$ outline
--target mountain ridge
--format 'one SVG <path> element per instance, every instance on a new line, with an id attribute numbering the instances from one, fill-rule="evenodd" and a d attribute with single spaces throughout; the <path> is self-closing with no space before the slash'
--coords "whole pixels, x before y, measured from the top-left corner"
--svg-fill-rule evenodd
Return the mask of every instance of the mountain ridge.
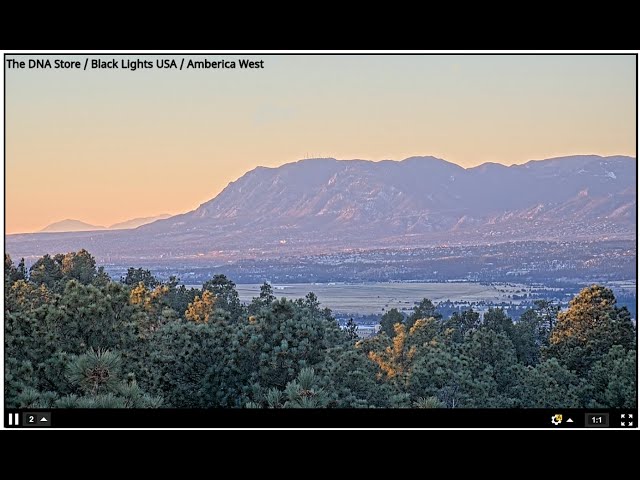
<path id="1" fill-rule="evenodd" d="M 159 215 L 146 217 L 139 217 L 116 223 L 109 226 L 108 229 L 111 230 L 129 229 L 136 228 L 140 226 L 148 224 L 158 220 L 163 220 L 170 217 L 172 215 L 164 213 Z"/>
<path id="2" fill-rule="evenodd" d="M 191 211 L 118 233 L 103 231 L 73 235 L 63 240 L 51 233 L 46 240 L 22 236 L 22 244 L 49 250 L 54 245 L 79 245 L 83 240 L 109 256 L 125 254 L 175 258 L 188 257 L 209 257 L 230 252 L 269 252 L 284 253 L 321 251 L 328 249 L 426 245 L 453 242 L 477 244 L 497 241 L 635 238 L 636 164 L 633 157 L 582 155 L 531 161 L 515 165 L 487 164 L 468 168 L 434 157 L 410 157 L 401 161 L 310 159 L 288 163 L 279 167 L 256 167 L 229 184 L 216 196 Z M 9 236 L 6 243 L 13 244 L 14 240 Z"/>
<path id="3" fill-rule="evenodd" d="M 168 214 L 160 214 L 160 215 L 148 217 L 139 217 L 120 222 L 113 224 L 108 227 L 90 224 L 76 219 L 67 219 L 55 222 L 34 233 L 66 233 L 92 231 L 132 229 L 158 220 L 162 220 L 172 216 Z"/>

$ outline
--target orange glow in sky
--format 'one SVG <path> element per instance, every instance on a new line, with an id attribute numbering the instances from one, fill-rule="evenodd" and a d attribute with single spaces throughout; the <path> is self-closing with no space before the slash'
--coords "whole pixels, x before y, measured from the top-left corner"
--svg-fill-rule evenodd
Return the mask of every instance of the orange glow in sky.
<path id="1" fill-rule="evenodd" d="M 570 154 L 635 155 L 636 133 L 636 56 L 577 55 L 439 56 L 231 56 L 265 61 L 263 70 L 123 71 L 6 70 L 6 233 L 37 231 L 50 223 L 69 218 L 103 226 L 132 218 L 189 211 L 215 196 L 229 183 L 256 166 L 276 166 L 307 157 L 361 158 L 374 160 L 401 159 L 416 155 L 433 155 L 468 167 L 489 161 L 510 164 Z M 222 55 L 205 55 L 210 59 L 221 59 Z"/>

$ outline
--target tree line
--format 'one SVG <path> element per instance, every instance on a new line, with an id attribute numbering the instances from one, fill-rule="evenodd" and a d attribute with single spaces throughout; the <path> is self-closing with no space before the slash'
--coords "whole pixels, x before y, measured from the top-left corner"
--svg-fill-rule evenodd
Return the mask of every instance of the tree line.
<path id="1" fill-rule="evenodd" d="M 444 319 L 432 302 L 424 298 L 407 317 L 393 308 L 383 316 L 379 335 L 359 340 L 356 325 L 341 329 L 329 309 L 322 307 L 313 292 L 298 300 L 276 299 L 269 284 L 263 284 L 259 295 L 246 305 L 240 301 L 234 282 L 219 274 L 198 288 L 185 288 L 176 277 L 160 283 L 148 270 L 130 268 L 124 277 L 113 281 L 86 250 L 41 258 L 27 270 L 23 259 L 17 265 L 5 254 L 5 405 L 14 408 L 409 408 L 472 408 L 477 407 L 552 408 L 634 408 L 636 400 L 636 331 L 627 309 L 618 307 L 612 290 L 596 285 L 583 289 L 563 312 L 543 300 L 514 323 L 501 309 L 491 309 L 482 316 L 470 309 Z"/>

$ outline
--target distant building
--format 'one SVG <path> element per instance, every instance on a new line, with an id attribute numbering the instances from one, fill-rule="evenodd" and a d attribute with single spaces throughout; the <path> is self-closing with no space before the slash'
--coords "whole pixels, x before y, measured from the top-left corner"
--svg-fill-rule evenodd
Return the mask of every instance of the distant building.
<path id="1" fill-rule="evenodd" d="M 358 325 L 358 329 L 357 331 L 358 337 L 363 338 L 370 338 L 378 334 L 380 330 L 380 324 L 374 325 Z"/>

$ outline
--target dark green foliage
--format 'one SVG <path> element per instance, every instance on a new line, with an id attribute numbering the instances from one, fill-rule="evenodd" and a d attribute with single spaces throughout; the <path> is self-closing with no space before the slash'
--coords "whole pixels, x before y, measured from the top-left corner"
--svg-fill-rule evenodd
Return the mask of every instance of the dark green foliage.
<path id="1" fill-rule="evenodd" d="M 350 340 L 354 341 L 358 339 L 358 327 L 356 323 L 354 322 L 353 318 L 350 318 L 346 325 L 345 332 L 347 336 Z"/>
<path id="2" fill-rule="evenodd" d="M 497 332 L 504 332 L 508 337 L 512 335 L 514 325 L 512 320 L 507 316 L 503 309 L 497 308 L 489 308 L 487 312 L 484 315 L 482 325 L 487 329 Z"/>
<path id="3" fill-rule="evenodd" d="M 35 262 L 31 267 L 29 273 L 29 280 L 37 285 L 43 284 L 51 289 L 55 289 L 57 284 L 63 277 L 61 265 L 62 256 L 57 255 L 55 260 L 47 254 Z"/>
<path id="4" fill-rule="evenodd" d="M 416 361 L 405 390 L 414 398 L 435 397 L 447 408 L 468 407 L 473 399 L 474 381 L 469 366 L 470 361 L 466 356 L 457 354 L 439 343 L 425 349 Z"/>
<path id="5" fill-rule="evenodd" d="M 328 406 L 329 402 L 329 398 L 324 389 L 320 386 L 318 377 L 313 368 L 303 368 L 294 380 L 288 382 L 283 390 L 273 388 L 266 392 L 260 402 L 250 401 L 245 405 L 249 408 L 259 408 L 262 406 L 268 408 L 322 408 Z"/>
<path id="6" fill-rule="evenodd" d="M 396 308 L 392 308 L 383 315 L 381 319 L 380 326 L 380 330 L 384 333 L 391 338 L 395 335 L 394 328 L 395 324 L 404 322 L 404 315 L 397 310 Z"/>
<path id="7" fill-rule="evenodd" d="M 412 406 L 415 408 L 427 409 L 438 408 L 444 408 L 445 406 L 435 395 L 430 397 L 420 397 L 414 401 Z"/>
<path id="8" fill-rule="evenodd" d="M 201 290 L 193 288 L 187 288 L 183 285 L 179 285 L 179 279 L 171 275 L 168 282 L 162 284 L 168 288 L 165 295 L 165 301 L 168 307 L 169 307 L 180 315 L 184 315 L 184 313 L 187 309 L 190 303 L 194 301 L 195 297 L 202 294 Z"/>
<path id="9" fill-rule="evenodd" d="M 150 289 L 152 289 L 159 285 L 160 283 L 152 274 L 149 270 L 145 270 L 141 268 L 136 268 L 131 267 L 127 270 L 127 274 L 121 278 L 121 283 L 130 286 L 135 286 L 142 282 L 144 286 Z"/>
<path id="10" fill-rule="evenodd" d="M 84 249 L 76 253 L 72 252 L 65 255 L 64 256 L 61 261 L 61 270 L 63 277 L 67 280 L 73 279 L 84 285 L 91 284 L 97 275 L 96 264 L 95 259 Z"/>
<path id="11" fill-rule="evenodd" d="M 556 325 L 558 314 L 560 311 L 560 307 L 551 303 L 547 300 L 537 300 L 534 302 L 535 308 L 535 312 L 537 313 L 540 320 L 540 328 L 544 336 L 546 333 L 547 341 L 550 333 Z"/>
<path id="12" fill-rule="evenodd" d="M 82 355 L 71 358 L 69 363 L 66 368 L 67 378 L 85 394 L 96 395 L 112 391 L 117 387 L 121 373 L 122 360 L 119 354 L 115 352 L 105 351 L 98 349 L 97 351 L 92 348 L 87 353 Z"/>
<path id="13" fill-rule="evenodd" d="M 235 289 L 235 283 L 227 278 L 225 275 L 219 274 L 214 276 L 214 278 L 204 283 L 202 290 L 208 290 L 216 296 L 216 307 L 227 311 L 234 319 L 239 317 L 244 313 L 244 309 L 241 303 L 237 292 Z"/>
<path id="14" fill-rule="evenodd" d="M 111 282 L 102 287 L 83 285 L 76 280 L 70 280 L 60 293 L 51 292 L 44 283 L 39 286 L 20 280 L 7 289 L 5 343 L 8 377 L 6 384 L 7 401 L 10 402 L 29 388 L 39 392 L 53 392 L 60 397 L 76 392 L 78 387 L 69 379 L 67 368 L 76 356 L 87 354 L 88 349 L 120 351 L 121 363 L 129 374 L 141 371 L 141 357 L 144 327 L 150 323 L 149 316 L 140 305 L 131 305 L 129 289 L 119 284 Z"/>
<path id="15" fill-rule="evenodd" d="M 435 306 L 431 300 L 424 298 L 418 305 L 414 307 L 413 312 L 407 319 L 406 323 L 408 327 L 411 327 L 417 320 L 425 318 L 434 318 L 439 321 L 442 317 L 442 316 L 437 310 Z"/>
<path id="16" fill-rule="evenodd" d="M 104 270 L 100 271 L 100 278 L 98 279 L 99 272 L 96 269 L 96 263 L 94 258 L 84 249 L 77 252 L 72 252 L 65 254 L 58 254 L 53 257 L 46 255 L 35 262 L 31 267 L 29 273 L 29 280 L 37 285 L 44 284 L 46 287 L 55 292 L 61 292 L 69 280 L 75 280 L 84 285 L 88 285 L 96 282 L 104 284 L 106 280 Z"/>
<path id="17" fill-rule="evenodd" d="M 479 313 L 472 310 L 465 310 L 461 312 L 454 312 L 450 318 L 444 322 L 444 327 L 449 337 L 453 342 L 462 343 L 468 335 L 480 327 L 480 317 Z"/>
<path id="18" fill-rule="evenodd" d="M 564 365 L 582 375 L 586 374 L 596 361 L 603 358 L 614 345 L 619 345 L 626 349 L 635 349 L 635 330 L 628 311 L 625 307 L 619 308 L 615 306 L 616 301 L 612 291 L 604 287 L 594 285 L 581 291 L 571 302 L 568 310 L 558 314 L 558 320 L 551 334 L 548 347 L 545 351 L 546 358 L 555 357 Z"/>
<path id="19" fill-rule="evenodd" d="M 366 357 L 367 352 L 359 345 L 355 348 L 349 344 L 328 351 L 325 360 L 321 365 L 325 388 L 330 396 L 331 401 L 330 405 L 339 408 L 350 408 L 389 407 L 394 390 L 390 385 L 378 379 L 377 374 L 378 369 L 375 363 Z"/>
<path id="20" fill-rule="evenodd" d="M 11 284 L 14 280 L 12 278 L 16 271 L 16 269 L 10 256 L 10 255 L 5 253 L 4 260 L 4 272 L 5 284 Z"/>
<path id="21" fill-rule="evenodd" d="M 231 350 L 237 345 L 237 340 L 233 338 L 233 331 L 225 322 L 212 322 L 200 324 L 186 321 L 170 322 L 154 333 L 149 342 L 150 385 L 149 390 L 165 399 L 166 404 L 173 407 L 195 408 L 228 407 L 239 406 L 242 385 L 247 379 L 247 374 L 239 370 L 234 363 L 235 356 Z"/>
<path id="22" fill-rule="evenodd" d="M 104 287 L 108 285 L 110 283 L 111 279 L 107 273 L 105 272 L 104 267 L 100 266 L 97 271 L 95 278 L 93 280 L 93 285 L 97 286 L 98 287 Z"/>
<path id="23" fill-rule="evenodd" d="M 24 258 L 21 259 L 16 268 L 13 263 L 11 258 L 8 254 L 5 254 L 5 284 L 10 285 L 20 280 L 27 280 L 28 276 L 25 264 Z"/>
<path id="24" fill-rule="evenodd" d="M 534 367 L 528 367 L 522 379 L 521 394 L 522 406 L 528 408 L 576 408 L 588 406 L 585 398 L 581 398 L 584 388 L 584 382 L 578 376 L 561 365 L 556 358 L 552 358 L 541 363 Z"/>
<path id="25" fill-rule="evenodd" d="M 267 306 L 277 299 L 273 294 L 273 288 L 269 283 L 265 282 L 260 288 L 260 292 L 259 299 L 263 301 Z"/>
<path id="26" fill-rule="evenodd" d="M 19 280 L 26 280 L 28 279 L 28 275 L 26 267 L 24 258 L 21 258 L 21 259 L 16 268 L 16 272 L 14 276 L 11 278 L 12 282 Z"/>
<path id="27" fill-rule="evenodd" d="M 345 341 L 345 336 L 334 320 L 326 317 L 326 312 L 320 310 L 315 302 L 301 301 L 294 302 L 283 299 L 273 303 L 258 316 L 250 318 L 249 322 L 237 329 L 237 342 L 244 347 L 234 352 L 237 356 L 236 365 L 248 373 L 253 390 L 246 392 L 255 395 L 257 384 L 262 393 L 271 388 L 283 389 L 287 383 L 295 379 L 302 368 L 316 366 L 324 361 L 328 349 Z"/>
<path id="28" fill-rule="evenodd" d="M 595 363 L 588 380 L 588 384 L 593 397 L 590 407 L 613 408 L 625 408 L 630 409 L 635 407 L 635 398 L 637 391 L 637 379 L 635 373 L 635 368 L 637 364 L 636 350 L 625 350 L 621 345 L 614 345 L 603 358 Z"/>
<path id="29" fill-rule="evenodd" d="M 199 289 L 186 289 L 175 277 L 161 284 L 146 270 L 130 269 L 122 282 L 113 282 L 86 251 L 75 253 L 42 257 L 32 267 L 28 276 L 23 261 L 17 266 L 5 255 L 5 398 L 8 407 L 36 409 L 61 408 L 153 408 L 162 407 L 207 408 L 225 407 L 238 408 L 465 408 L 490 407 L 541 408 L 635 408 L 636 356 L 635 328 L 626 309 L 616 307 L 612 291 L 596 285 L 581 291 L 563 313 L 549 303 L 541 302 L 514 323 L 503 310 L 491 309 L 483 317 L 469 309 L 442 320 L 431 301 L 424 299 L 407 319 L 393 308 L 384 315 L 380 335 L 359 342 L 354 321 L 341 331 L 330 310 L 323 308 L 314 293 L 294 301 L 276 298 L 266 282 L 247 308 L 241 304 L 233 282 L 220 274 Z"/>
<path id="30" fill-rule="evenodd" d="M 80 392 L 68 395 L 56 401 L 55 406 L 59 408 L 157 408 L 162 406 L 162 398 L 154 397 L 142 391 L 135 380 L 123 378 L 121 371 L 123 362 L 119 353 L 106 350 L 97 350 L 90 349 L 86 354 L 72 357 L 66 367 L 67 377 L 71 383 Z"/>
<path id="31" fill-rule="evenodd" d="M 511 391 L 516 388 L 517 380 L 513 367 L 517 364 L 515 347 L 507 334 L 503 331 L 497 332 L 487 328 L 482 328 L 473 333 L 469 341 L 463 345 L 463 351 L 470 360 L 470 371 L 476 381 L 484 378 L 486 385 L 491 385 L 483 393 L 487 396 L 487 401 L 479 402 L 477 395 L 473 400 L 479 403 L 473 406 L 485 405 L 499 407 L 511 407 Z"/>
<path id="32" fill-rule="evenodd" d="M 540 359 L 540 350 L 542 346 L 548 344 L 548 334 L 542 324 L 542 318 L 535 310 L 529 309 L 522 315 L 517 323 L 515 323 L 512 337 L 518 359 L 518 361 L 524 365 L 536 365 Z"/>
<path id="33" fill-rule="evenodd" d="M 271 285 L 266 282 L 260 287 L 260 292 L 259 297 L 253 298 L 253 299 L 248 308 L 249 315 L 255 315 L 259 313 L 263 308 L 268 307 L 277 299 L 273 294 L 273 290 Z"/>

